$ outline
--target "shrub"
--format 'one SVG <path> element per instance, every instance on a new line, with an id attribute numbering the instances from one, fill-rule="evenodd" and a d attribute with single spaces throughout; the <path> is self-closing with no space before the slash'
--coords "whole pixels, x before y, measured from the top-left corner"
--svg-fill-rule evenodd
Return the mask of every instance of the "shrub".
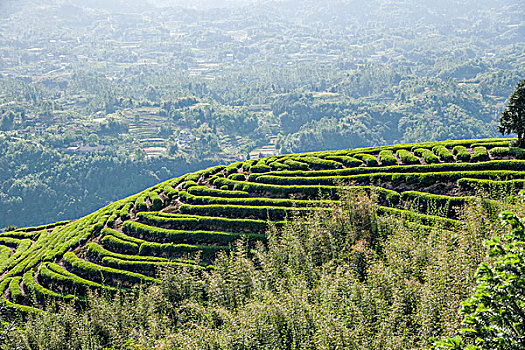
<path id="1" fill-rule="evenodd" d="M 200 196 L 211 196 L 215 197 L 236 198 L 245 198 L 250 196 L 249 192 L 239 191 L 234 191 L 213 189 L 205 186 L 196 186 L 188 188 L 187 192 L 193 195 Z"/>
<path id="2" fill-rule="evenodd" d="M 326 156 L 325 159 L 336 161 L 343 164 L 345 166 L 350 168 L 359 166 L 363 164 L 363 161 L 360 160 L 356 158 L 347 156 Z"/>
<path id="3" fill-rule="evenodd" d="M 254 165 L 249 168 L 249 171 L 255 173 L 263 173 L 271 171 L 271 168 L 267 165 L 265 163 L 262 159 L 261 161 L 257 162 L 258 163 Z"/>
<path id="4" fill-rule="evenodd" d="M 293 159 L 289 158 L 285 160 L 284 159 L 284 164 L 287 165 L 290 170 L 296 169 L 297 170 L 308 170 L 308 165 L 305 163 L 301 162 L 296 159 Z"/>
<path id="5" fill-rule="evenodd" d="M 46 305 L 50 301 L 66 301 L 75 300 L 79 299 L 76 296 L 69 294 L 66 295 L 52 291 L 42 286 L 35 281 L 33 275 L 34 271 L 32 269 L 24 273 L 23 278 L 24 288 L 26 292 L 31 298 L 35 298 L 38 303 L 42 305 Z"/>
<path id="6" fill-rule="evenodd" d="M 525 159 L 525 150 L 522 148 L 514 147 L 510 147 L 509 150 L 510 153 L 518 159 Z"/>
<path id="7" fill-rule="evenodd" d="M 235 181 L 244 181 L 246 180 L 246 176 L 244 174 L 236 173 L 231 175 L 227 177 Z"/>
<path id="8" fill-rule="evenodd" d="M 242 169 L 245 171 L 249 171 L 250 167 L 258 162 L 257 158 L 252 160 L 249 160 L 242 163 Z"/>
<path id="9" fill-rule="evenodd" d="M 141 255 L 147 255 L 175 257 L 182 256 L 186 254 L 190 254 L 200 252 L 202 253 L 202 257 L 209 260 L 213 259 L 218 251 L 226 251 L 230 249 L 230 247 L 226 246 L 198 245 L 179 244 L 167 243 L 162 244 L 158 243 L 150 242 L 146 242 L 141 245 L 139 253 Z"/>
<path id="10" fill-rule="evenodd" d="M 491 149 L 490 150 L 489 152 L 492 157 L 505 157 L 510 155 L 510 148 L 508 147 L 495 147 Z"/>
<path id="11" fill-rule="evenodd" d="M 360 153 L 362 154 L 358 154 L 354 155 L 354 157 L 361 160 L 369 167 L 374 167 L 378 166 L 378 163 L 376 157 L 370 154 L 368 154 Z"/>
<path id="12" fill-rule="evenodd" d="M 467 162 L 470 161 L 471 157 L 471 156 L 466 147 L 462 146 L 455 146 L 453 149 L 453 154 L 456 158 L 457 161 Z"/>
<path id="13" fill-rule="evenodd" d="M 379 160 L 381 164 L 381 166 L 384 166 L 397 165 L 397 159 L 393 156 L 393 152 L 390 150 L 383 150 L 379 152 Z"/>
<path id="14" fill-rule="evenodd" d="M 446 147 L 442 145 L 437 145 L 432 148 L 432 152 L 442 161 L 445 162 L 449 162 L 454 161 L 454 157 Z M 461 146 L 456 146 L 459 147 L 463 147 Z"/>
<path id="15" fill-rule="evenodd" d="M 168 225 L 172 228 L 202 230 L 206 229 L 221 230 L 236 232 L 252 232 L 264 233 L 268 228 L 268 222 L 263 220 L 239 219 L 234 219 L 218 217 L 204 216 L 186 216 L 181 214 L 159 213 L 140 213 L 139 218 L 150 225 Z M 282 225 L 282 222 L 273 222 L 274 225 L 278 226 Z"/>
<path id="16" fill-rule="evenodd" d="M 25 297 L 21 290 L 20 285 L 22 279 L 21 275 L 16 277 L 12 278 L 9 283 L 9 287 L 10 297 L 13 302 L 17 304 L 21 304 L 25 298 Z"/>
<path id="17" fill-rule="evenodd" d="M 194 186 L 198 186 L 198 184 L 194 181 L 186 181 L 182 183 L 181 188 L 184 189 L 190 188 L 190 187 Z"/>
<path id="18" fill-rule="evenodd" d="M 485 242 L 489 250 L 487 261 L 480 264 L 476 273 L 477 283 L 473 295 L 462 303 L 462 307 L 460 311 L 464 314 L 462 335 L 435 342 L 431 349 L 435 350 L 456 349 L 523 349 L 525 345 L 525 316 L 523 312 L 523 297 L 525 293 L 525 252 L 523 248 L 525 241 L 525 227 L 516 216 L 509 212 L 504 212 L 499 215 L 503 222 L 512 228 L 511 233 L 507 233 L 501 237 L 496 236 Z M 470 345 L 466 345 L 463 338 L 470 340 Z"/>
<path id="19" fill-rule="evenodd" d="M 152 204 L 152 210 L 154 211 L 158 211 L 162 209 L 164 205 L 164 203 L 162 199 L 157 193 L 153 192 L 149 194 L 149 197 Z"/>
<path id="20" fill-rule="evenodd" d="M 166 242 L 188 242 L 195 243 L 204 242 L 213 244 L 214 243 L 230 243 L 240 238 L 242 235 L 238 233 L 214 231 L 190 230 L 175 230 L 167 229 L 151 226 L 136 222 L 131 222 L 127 221 L 123 227 L 123 230 L 127 233 L 137 236 L 147 237 L 149 241 Z M 245 234 L 248 238 L 261 240 L 265 238 L 265 235 L 255 234 Z"/>
<path id="21" fill-rule="evenodd" d="M 300 158 L 301 162 L 306 162 L 310 168 L 315 169 L 332 169 L 342 168 L 342 164 L 336 161 L 331 160 L 327 159 L 323 159 L 318 157 L 310 156 L 305 156 Z"/>
<path id="22" fill-rule="evenodd" d="M 64 255 L 64 261 L 66 265 L 71 271 L 79 273 L 79 274 L 88 276 L 91 280 L 99 282 L 107 281 L 112 284 L 117 285 L 121 283 L 125 285 L 141 284 L 145 283 L 158 282 L 158 280 L 144 275 L 132 272 L 115 269 L 102 266 L 80 259 L 72 252 L 69 252 Z"/>
<path id="23" fill-rule="evenodd" d="M 277 170 L 284 170 L 289 169 L 289 166 L 285 164 L 278 161 L 274 161 L 270 163 L 269 164 L 269 165 L 272 169 Z"/>
<path id="24" fill-rule="evenodd" d="M 105 246 L 112 247 L 115 251 L 128 253 L 137 254 L 140 246 L 135 243 L 123 240 L 112 235 L 106 235 L 102 238 L 101 243 Z"/>
<path id="25" fill-rule="evenodd" d="M 418 156 L 423 158 L 426 163 L 429 164 L 439 163 L 439 158 L 431 151 L 427 149 L 422 148 L 418 148 L 414 150 L 414 154 Z"/>
<path id="26" fill-rule="evenodd" d="M 476 146 L 473 150 L 473 153 L 471 157 L 471 162 L 478 162 L 485 161 L 489 160 L 489 156 L 486 148 L 481 146 L 477 147 Z"/>
<path id="27" fill-rule="evenodd" d="M 146 211 L 148 211 L 148 207 L 146 203 L 146 197 L 144 196 L 140 196 L 135 202 L 135 207 L 137 212 Z"/>
<path id="28" fill-rule="evenodd" d="M 88 280 L 82 278 L 64 269 L 56 263 L 45 262 L 40 265 L 38 270 L 39 276 L 46 284 L 54 286 L 59 290 L 64 290 L 76 295 L 86 295 L 89 290 L 99 289 L 111 291 L 117 291 L 117 289 L 112 287 L 107 286 Z"/>
<path id="29" fill-rule="evenodd" d="M 404 149 L 401 149 L 396 152 L 396 154 L 400 160 L 401 158 L 402 163 L 406 165 L 415 164 L 420 164 L 419 158 L 418 158 L 408 151 Z"/>

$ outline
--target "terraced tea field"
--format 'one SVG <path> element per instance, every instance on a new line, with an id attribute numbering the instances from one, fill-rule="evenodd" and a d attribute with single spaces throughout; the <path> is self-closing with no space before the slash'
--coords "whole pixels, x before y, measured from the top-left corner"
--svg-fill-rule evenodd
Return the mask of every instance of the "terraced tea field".
<path id="1" fill-rule="evenodd" d="M 475 200 L 479 190 L 498 190 L 507 193 L 523 188 L 525 183 L 525 150 L 507 147 L 509 140 L 496 139 L 410 144 L 382 147 L 276 156 L 210 168 L 167 181 L 138 194 L 114 203 L 79 220 L 40 227 L 20 229 L 0 234 L 1 301 L 12 311 L 39 312 L 49 300 L 74 300 L 81 304 L 89 290 L 115 291 L 130 288 L 135 285 L 157 283 L 156 274 L 159 267 L 172 265 L 200 269 L 208 269 L 218 251 L 231 249 L 232 243 L 244 235 L 250 241 L 264 240 L 269 223 L 281 226 L 290 216 L 316 210 L 331 211 L 343 188 L 347 191 L 365 191 L 377 196 L 380 216 L 404 216 L 423 228 L 438 225 L 452 231 L 463 224 L 457 213 L 457 207 Z M 187 257 L 197 252 L 202 253 L 199 263 Z"/>

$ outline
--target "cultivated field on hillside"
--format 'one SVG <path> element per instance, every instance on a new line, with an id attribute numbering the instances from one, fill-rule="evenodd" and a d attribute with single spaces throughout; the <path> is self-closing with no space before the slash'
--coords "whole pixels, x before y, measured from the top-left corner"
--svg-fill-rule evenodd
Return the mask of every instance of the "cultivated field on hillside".
<path id="1" fill-rule="evenodd" d="M 210 269 L 218 251 L 231 249 L 235 241 L 245 236 L 249 242 L 264 241 L 269 225 L 281 226 L 291 217 L 315 210 L 331 211 L 340 199 L 341 192 L 363 191 L 376 198 L 380 215 L 391 220 L 402 217 L 412 222 L 424 231 L 436 226 L 453 231 L 464 224 L 457 208 L 478 201 L 489 210 L 495 198 L 479 195 L 487 192 L 496 197 L 515 193 L 525 185 L 525 149 L 508 147 L 509 139 L 485 140 L 449 141 L 275 156 L 210 168 L 167 181 L 135 195 L 112 204 L 78 220 L 45 226 L 20 229 L 0 234 L 0 281 L 1 301 L 12 311 L 39 312 L 49 300 L 72 300 L 82 304 L 90 290 L 113 292 L 135 286 L 157 283 L 158 268 L 165 266 L 184 266 L 197 269 Z"/>

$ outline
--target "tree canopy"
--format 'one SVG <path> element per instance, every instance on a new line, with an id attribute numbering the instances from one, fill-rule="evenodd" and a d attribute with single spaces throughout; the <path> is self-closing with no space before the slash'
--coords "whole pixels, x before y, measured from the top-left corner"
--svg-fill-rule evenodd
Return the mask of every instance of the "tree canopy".
<path id="1" fill-rule="evenodd" d="M 518 134 L 518 146 L 522 148 L 525 144 L 524 135 L 525 137 L 525 78 L 519 82 L 511 95 L 510 94 L 509 100 L 499 120 L 500 121 L 499 130 L 503 135 L 514 133 Z"/>

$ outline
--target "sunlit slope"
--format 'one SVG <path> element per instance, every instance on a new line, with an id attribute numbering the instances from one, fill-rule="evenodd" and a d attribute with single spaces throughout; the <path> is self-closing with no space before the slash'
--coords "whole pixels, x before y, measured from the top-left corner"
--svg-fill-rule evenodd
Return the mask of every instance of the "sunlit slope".
<path id="1" fill-rule="evenodd" d="M 160 266 L 173 265 L 201 269 L 207 268 L 218 251 L 230 249 L 233 242 L 243 236 L 252 241 L 264 240 L 269 221 L 279 226 L 292 214 L 316 210 L 331 210 L 331 203 L 337 200 L 340 186 L 377 194 L 381 215 L 404 215 L 422 227 L 441 225 L 451 230 L 462 224 L 454 209 L 474 199 L 479 189 L 513 191 L 523 188 L 525 183 L 525 150 L 507 147 L 509 140 L 501 140 L 477 140 L 397 145 L 384 147 L 277 156 L 210 168 L 167 181 L 138 194 L 114 203 L 90 215 L 76 221 L 35 228 L 27 228 L 0 234 L 1 301 L 11 310 L 38 311 L 50 300 L 75 300 L 80 303 L 90 290 L 103 290 L 111 292 L 141 284 L 157 283 L 156 272 Z M 200 262 L 186 258 L 200 251 Z"/>

